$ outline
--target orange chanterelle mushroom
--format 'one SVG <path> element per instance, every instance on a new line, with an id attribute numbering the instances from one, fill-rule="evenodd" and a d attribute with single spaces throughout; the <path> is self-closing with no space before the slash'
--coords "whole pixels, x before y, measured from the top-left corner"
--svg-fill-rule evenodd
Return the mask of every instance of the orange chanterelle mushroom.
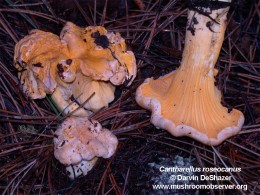
<path id="1" fill-rule="evenodd" d="M 118 143 L 116 136 L 112 134 L 109 130 L 102 128 L 100 124 L 96 121 L 88 119 L 89 115 L 108 105 L 114 98 L 115 86 L 123 84 L 129 87 L 136 75 L 136 63 L 134 54 L 126 48 L 125 40 L 117 33 L 107 32 L 106 29 L 100 26 L 92 26 L 84 28 L 79 27 L 68 21 L 61 32 L 60 37 L 51 33 L 38 30 L 34 30 L 18 42 L 15 47 L 15 52 L 14 59 L 23 92 L 29 97 L 33 99 L 45 98 L 46 94 L 50 94 L 52 99 L 56 104 L 60 111 L 66 114 L 70 113 L 72 116 L 65 120 L 54 134 L 55 157 L 63 164 L 67 166 L 66 170 L 70 173 L 70 178 L 73 179 L 81 174 L 85 175 L 95 164 L 98 157 L 109 158 L 114 154 Z"/>
<path id="2" fill-rule="evenodd" d="M 87 115 L 100 109 L 107 106 L 114 98 L 114 94 L 115 86 L 123 84 L 128 87 L 132 82 L 136 75 L 136 63 L 134 54 L 126 48 L 125 40 L 117 33 L 109 32 L 104 28 L 100 26 L 92 26 L 84 28 L 79 27 L 68 21 L 61 32 L 60 37 L 51 33 L 38 30 L 34 30 L 16 44 L 14 57 L 15 65 L 19 72 L 18 75 L 21 82 L 23 91 L 32 99 L 37 99 L 44 98 L 47 94 L 51 94 L 53 100 L 57 105 L 60 110 L 67 114 L 77 109 L 74 115 L 81 116 Z M 78 109 L 80 103 L 85 109 Z"/>
<path id="3" fill-rule="evenodd" d="M 242 113 L 234 108 L 230 113 L 227 108 L 221 105 L 221 94 L 214 84 L 215 80 L 214 77 L 217 71 L 214 66 L 218 58 L 223 41 L 226 27 L 226 16 L 229 8 L 228 1 L 224 2 L 215 2 L 214 0 L 215 5 L 220 5 L 219 8 L 201 7 L 197 7 L 193 10 L 188 10 L 188 22 L 185 40 L 185 45 L 182 62 L 178 70 L 171 73 L 156 80 L 149 78 L 137 89 L 136 96 L 137 102 L 143 107 L 152 111 L 151 121 L 155 126 L 165 129 L 175 136 L 188 136 L 208 145 L 218 145 L 226 139 L 238 133 L 244 122 L 244 117 Z M 201 13 L 204 11 L 210 12 L 209 17 Z"/>

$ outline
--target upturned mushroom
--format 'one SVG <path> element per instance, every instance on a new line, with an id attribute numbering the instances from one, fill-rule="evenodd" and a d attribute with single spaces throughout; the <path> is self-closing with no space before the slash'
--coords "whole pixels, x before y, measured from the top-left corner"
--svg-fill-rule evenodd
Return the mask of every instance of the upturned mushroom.
<path id="1" fill-rule="evenodd" d="M 214 68 L 219 55 L 224 37 L 226 26 L 226 16 L 229 9 L 229 4 L 230 0 L 224 1 L 205 1 L 205 7 L 202 7 L 201 0 L 199 5 L 188 11 L 188 22 L 186 30 L 185 44 L 182 61 L 180 67 L 175 71 L 156 80 L 149 78 L 136 90 L 136 101 L 143 107 L 152 111 L 151 121 L 155 126 L 166 130 L 176 137 L 183 136 L 188 136 L 198 141 L 208 145 L 218 145 L 226 139 L 238 133 L 244 122 L 244 115 L 238 110 L 234 109 L 230 111 L 221 104 L 221 93 L 214 84 L 215 80 L 214 77 L 217 71 Z"/>

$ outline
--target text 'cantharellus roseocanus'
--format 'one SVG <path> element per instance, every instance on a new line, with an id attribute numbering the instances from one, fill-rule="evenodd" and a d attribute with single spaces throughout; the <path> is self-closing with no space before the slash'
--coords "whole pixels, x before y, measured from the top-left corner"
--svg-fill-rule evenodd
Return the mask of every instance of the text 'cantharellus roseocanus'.
<path id="1" fill-rule="evenodd" d="M 207 145 L 218 145 L 226 139 L 238 133 L 241 129 L 244 122 L 244 115 L 239 111 L 234 109 L 230 112 L 221 103 L 221 93 L 214 84 L 215 80 L 214 77 L 217 72 L 214 68 L 220 52 L 224 37 L 226 26 L 230 0 L 228 1 L 199 1 L 199 6 L 193 1 L 194 7 L 188 11 L 188 21 L 186 30 L 185 45 L 181 65 L 177 70 L 157 79 L 149 78 L 136 90 L 136 99 L 138 104 L 152 112 L 151 121 L 155 126 L 166 130 L 176 137 L 183 136 L 188 136 Z"/>

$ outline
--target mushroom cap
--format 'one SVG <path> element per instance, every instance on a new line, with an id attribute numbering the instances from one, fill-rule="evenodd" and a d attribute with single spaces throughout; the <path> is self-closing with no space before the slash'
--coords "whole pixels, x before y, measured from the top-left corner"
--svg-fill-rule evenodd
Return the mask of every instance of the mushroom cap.
<path id="1" fill-rule="evenodd" d="M 55 79 L 56 75 L 56 70 L 55 66 L 61 57 L 59 52 L 67 50 L 61 43 L 59 37 L 51 33 L 46 32 L 38 30 L 33 30 L 30 34 L 26 36 L 16 44 L 15 49 L 14 55 L 15 67 L 19 70 L 18 75 L 21 81 L 24 93 L 33 99 L 42 98 L 46 97 L 46 93 L 52 93 L 56 87 L 56 83 Z"/>
<path id="2" fill-rule="evenodd" d="M 108 130 L 102 127 L 97 121 L 89 119 L 86 117 L 69 117 L 58 127 L 55 133 L 54 142 L 54 154 L 56 158 L 63 164 L 68 165 L 75 165 L 79 163 L 83 160 L 91 160 L 96 157 L 110 158 L 114 153 L 116 149 L 118 142 L 117 137 Z"/>
<path id="3" fill-rule="evenodd" d="M 221 94 L 214 84 L 215 81 L 214 76 L 216 73 L 214 66 L 217 60 L 221 47 L 224 38 L 224 34 L 226 26 L 226 15 L 228 8 L 212 10 L 211 17 L 216 19 L 219 23 L 212 23 L 209 29 L 207 26 L 208 22 L 213 22 L 208 17 L 189 10 L 188 17 L 188 28 L 186 32 L 184 53 L 181 65 L 177 70 L 162 77 L 156 80 L 152 79 L 148 79 L 136 90 L 136 100 L 139 105 L 152 111 L 151 122 L 157 127 L 165 129 L 175 136 L 188 136 L 208 145 L 218 145 L 226 139 L 238 133 L 241 129 L 244 122 L 244 116 L 239 110 L 233 109 L 230 113 L 228 109 L 221 105 Z M 191 26 L 193 30 L 187 31 Z"/>
<path id="4" fill-rule="evenodd" d="M 77 26 L 70 22 L 67 22 L 62 31 L 60 37 L 63 43 L 67 44 L 70 53 L 73 58 L 77 58 L 81 60 L 80 67 L 83 74 L 92 78 L 96 80 L 100 80 L 109 81 L 116 85 L 122 84 L 127 80 L 127 87 L 131 84 L 136 75 L 136 63 L 135 58 L 133 53 L 127 50 L 126 45 L 124 40 L 119 33 L 114 34 L 113 32 L 108 33 L 106 29 L 100 26 L 90 26 L 85 28 L 81 28 Z"/>
<path id="5" fill-rule="evenodd" d="M 35 29 L 31 31 L 30 31 L 29 35 L 26 36 L 18 42 L 15 46 L 14 58 L 15 62 L 18 61 L 22 64 L 23 61 L 29 65 L 31 68 L 32 64 L 28 62 L 36 57 L 42 57 L 39 59 L 49 58 L 47 59 L 55 58 L 56 60 L 57 53 L 59 53 L 65 49 L 66 51 L 66 47 L 61 43 L 59 36 L 56 35 L 52 33 Z"/>

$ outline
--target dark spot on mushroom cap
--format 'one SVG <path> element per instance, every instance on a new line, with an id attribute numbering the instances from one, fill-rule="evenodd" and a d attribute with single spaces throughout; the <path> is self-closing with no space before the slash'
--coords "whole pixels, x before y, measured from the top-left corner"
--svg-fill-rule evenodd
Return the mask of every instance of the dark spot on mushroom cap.
<path id="1" fill-rule="evenodd" d="M 93 32 L 91 35 L 92 38 L 98 38 L 100 35 L 99 31 L 95 31 L 97 32 Z"/>
<path id="2" fill-rule="evenodd" d="M 72 59 L 67 59 L 66 62 L 67 65 L 71 65 L 72 61 Z"/>
<path id="3" fill-rule="evenodd" d="M 228 113 L 230 113 L 233 109 L 229 107 L 228 109 Z"/>
<path id="4" fill-rule="evenodd" d="M 62 144 L 58 147 L 62 147 L 65 143 L 65 140 L 63 140 Z"/>
<path id="5" fill-rule="evenodd" d="M 193 17 L 192 20 L 195 25 L 199 23 L 196 17 Z"/>
<path id="6" fill-rule="evenodd" d="M 42 63 L 39 62 L 31 65 L 35 66 L 33 67 L 38 67 L 43 68 Z"/>
<path id="7" fill-rule="evenodd" d="M 193 36 L 195 36 L 195 29 L 191 27 L 189 27 L 188 26 L 187 31 L 190 31 Z"/>
<path id="8" fill-rule="evenodd" d="M 71 95 L 70 99 L 71 101 L 75 101 L 75 99 L 73 95 Z"/>
<path id="9" fill-rule="evenodd" d="M 64 70 L 62 64 L 58 63 L 57 66 L 58 72 L 58 74 L 63 80 L 64 78 L 63 74 Z"/>
<path id="10" fill-rule="evenodd" d="M 95 42 L 95 44 L 104 48 L 105 49 L 109 47 L 109 42 L 108 38 L 104 35 L 100 35 L 102 36 L 97 37 L 94 42 Z"/>
<path id="11" fill-rule="evenodd" d="M 91 35 L 91 37 L 95 39 L 94 43 L 99 46 L 103 47 L 105 49 L 109 47 L 109 42 L 108 38 L 104 35 L 100 35 L 99 31 L 95 31 L 97 32 L 93 32 Z"/>

